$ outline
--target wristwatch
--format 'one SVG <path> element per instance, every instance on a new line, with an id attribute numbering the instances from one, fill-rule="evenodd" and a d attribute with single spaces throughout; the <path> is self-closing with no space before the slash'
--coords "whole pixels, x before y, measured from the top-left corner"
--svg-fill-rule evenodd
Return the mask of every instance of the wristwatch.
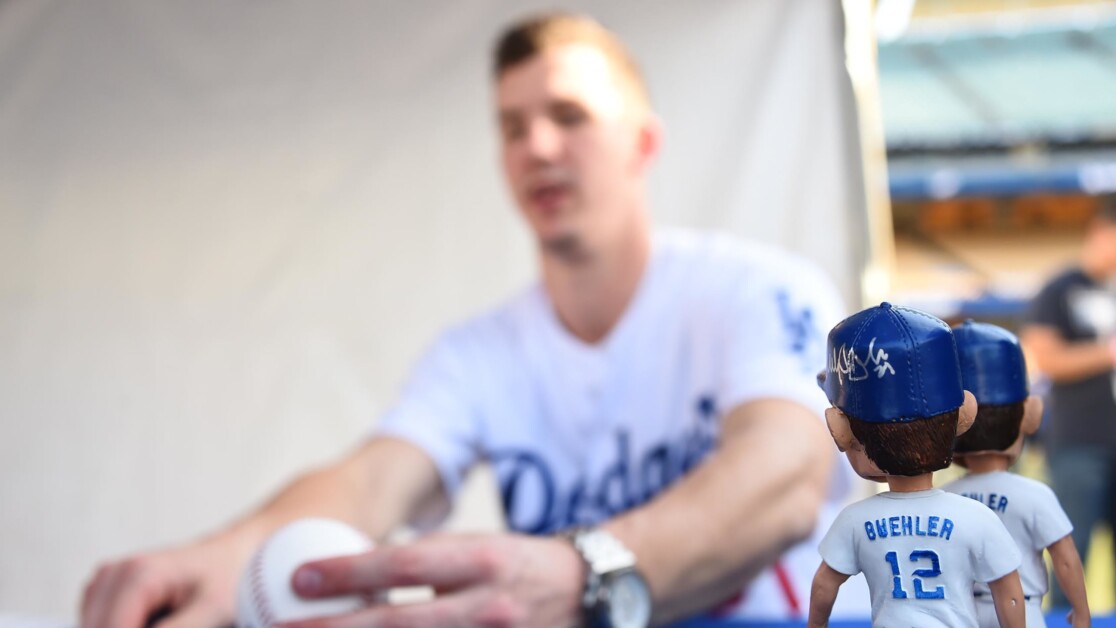
<path id="1" fill-rule="evenodd" d="M 615 537 L 600 527 L 576 528 L 564 534 L 581 556 L 586 566 L 586 580 L 581 602 L 585 625 L 590 628 L 645 628 L 649 625 L 651 616 L 651 595 L 646 581 L 636 567 L 635 556 Z"/>

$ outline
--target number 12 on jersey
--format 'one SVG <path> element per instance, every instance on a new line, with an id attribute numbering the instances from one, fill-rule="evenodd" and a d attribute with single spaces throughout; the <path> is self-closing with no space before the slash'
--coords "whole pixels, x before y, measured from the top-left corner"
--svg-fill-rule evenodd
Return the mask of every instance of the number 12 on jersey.
<path id="1" fill-rule="evenodd" d="M 945 599 L 944 587 L 938 586 L 928 591 L 924 589 L 923 579 L 936 577 L 941 575 L 939 557 L 935 552 L 928 550 L 914 550 L 909 557 L 910 562 L 916 564 L 920 561 L 930 561 L 930 567 L 914 569 L 911 574 L 916 599 Z M 890 551 L 885 556 L 885 560 L 890 564 L 893 577 L 893 598 L 904 599 L 909 597 L 903 585 L 898 556 L 895 551 Z"/>

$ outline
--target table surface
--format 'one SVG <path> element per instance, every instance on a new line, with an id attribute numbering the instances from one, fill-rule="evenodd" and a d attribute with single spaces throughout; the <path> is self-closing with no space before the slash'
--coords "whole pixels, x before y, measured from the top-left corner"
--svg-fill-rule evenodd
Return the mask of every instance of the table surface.
<path id="1" fill-rule="evenodd" d="M 776 621 L 768 622 L 697 619 L 675 624 L 673 628 L 805 628 L 805 621 Z M 73 624 L 50 619 L 0 613 L 0 628 L 73 628 Z M 1092 624 L 1093 628 L 1116 628 L 1116 615 L 1106 615 L 1102 616 L 1094 616 Z M 829 628 L 872 628 L 868 620 L 861 621 L 832 621 Z M 1054 612 L 1047 614 L 1047 624 L 1049 628 L 1056 628 L 1067 625 L 1064 620 L 1065 612 Z"/>
<path id="2" fill-rule="evenodd" d="M 746 621 L 733 621 L 701 619 L 696 619 L 676 624 L 671 628 L 805 628 L 805 621 L 774 621 L 768 622 Z M 1047 628 L 1057 628 L 1070 625 L 1065 622 L 1066 611 L 1057 611 L 1046 614 Z M 1094 615 L 1092 619 L 1092 628 L 1116 628 L 1116 615 L 1106 615 L 1100 616 Z M 830 628 L 872 628 L 869 620 L 861 621 L 833 621 L 829 623 Z"/>

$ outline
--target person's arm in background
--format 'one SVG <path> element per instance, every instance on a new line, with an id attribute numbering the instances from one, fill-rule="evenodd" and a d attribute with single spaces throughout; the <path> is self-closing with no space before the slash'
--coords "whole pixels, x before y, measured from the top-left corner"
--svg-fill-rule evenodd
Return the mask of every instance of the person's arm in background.
<path id="1" fill-rule="evenodd" d="M 1069 534 L 1047 547 L 1050 555 L 1055 577 L 1071 605 L 1071 610 L 1066 619 L 1075 628 L 1088 628 L 1091 623 L 1082 563 L 1079 555 L 1070 535 Z"/>
<path id="2" fill-rule="evenodd" d="M 1026 325 L 1021 329 L 1020 338 L 1023 345 L 1039 370 L 1056 382 L 1073 381 L 1104 373 L 1113 369 L 1116 359 L 1116 339 L 1107 339 L 1099 341 L 1066 341 L 1055 327 L 1036 323 Z"/>
<path id="3" fill-rule="evenodd" d="M 85 628 L 140 628 L 151 614 L 169 605 L 175 609 L 172 615 L 158 624 L 162 628 L 229 625 L 233 620 L 236 589 L 241 570 L 258 545 L 275 529 L 294 519 L 312 515 L 338 519 L 354 525 L 373 538 L 381 538 L 419 511 L 445 498 L 441 480 L 433 462 L 418 448 L 403 440 L 382 437 L 369 439 L 350 455 L 331 465 L 301 475 L 262 507 L 219 532 L 191 544 L 131 557 L 101 567 L 86 588 L 81 607 L 81 625 Z"/>

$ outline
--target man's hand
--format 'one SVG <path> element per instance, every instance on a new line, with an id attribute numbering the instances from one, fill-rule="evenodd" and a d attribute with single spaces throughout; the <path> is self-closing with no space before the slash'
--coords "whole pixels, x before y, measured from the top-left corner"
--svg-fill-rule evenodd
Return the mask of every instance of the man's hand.
<path id="1" fill-rule="evenodd" d="M 151 616 L 168 608 L 171 614 L 155 623 L 155 628 L 186 628 L 219 626 L 233 623 L 238 579 L 245 564 L 267 536 L 282 525 L 299 518 L 311 516 L 331 517 L 355 525 L 372 538 L 380 538 L 419 510 L 443 503 L 445 498 L 434 462 L 414 445 L 388 436 L 370 439 L 336 463 L 302 474 L 260 509 L 217 534 L 199 542 L 164 551 L 130 557 L 101 567 L 87 586 L 82 600 L 81 621 L 82 628 L 142 628 Z"/>
<path id="2" fill-rule="evenodd" d="M 292 581 L 297 594 L 309 598 L 356 594 L 372 599 L 394 587 L 431 586 L 436 594 L 434 600 L 404 605 L 377 604 L 355 613 L 288 624 L 288 628 L 330 628 L 400 626 L 570 626 L 578 624 L 584 572 L 583 562 L 571 545 L 561 539 L 504 534 L 471 536 L 453 535 L 432 536 L 406 545 L 377 548 L 362 555 L 311 562 L 297 570 Z"/>
<path id="3" fill-rule="evenodd" d="M 101 566 L 85 589 L 82 602 L 80 625 L 84 628 L 143 628 L 154 614 L 168 608 L 174 609 L 171 615 L 155 623 L 156 628 L 185 628 L 195 626 L 219 626 L 231 624 L 234 618 L 234 598 L 237 580 L 243 561 L 241 554 L 231 545 L 234 541 L 213 539 L 199 544 L 132 557 Z"/>
<path id="4" fill-rule="evenodd" d="M 1074 628 L 1091 628 L 1091 616 L 1087 613 L 1082 614 L 1080 613 L 1076 613 L 1071 609 L 1066 616 L 1066 622 Z"/>

